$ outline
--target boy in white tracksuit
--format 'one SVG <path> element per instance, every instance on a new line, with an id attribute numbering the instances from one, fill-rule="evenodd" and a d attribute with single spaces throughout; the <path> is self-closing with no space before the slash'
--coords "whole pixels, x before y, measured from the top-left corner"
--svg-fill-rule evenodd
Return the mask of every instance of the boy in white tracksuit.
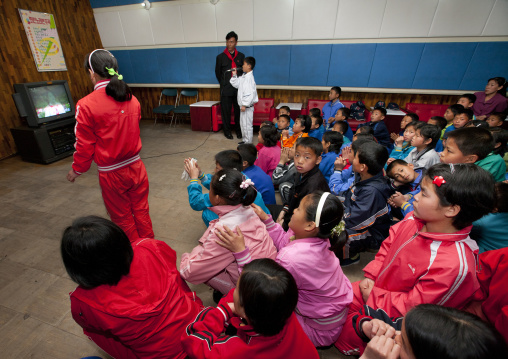
<path id="1" fill-rule="evenodd" d="M 243 137 L 241 143 L 252 143 L 253 135 L 253 122 L 254 106 L 258 101 L 258 97 L 256 89 L 256 85 L 253 74 L 253 70 L 255 66 L 255 59 L 252 57 L 245 57 L 242 69 L 244 73 L 241 77 L 237 77 L 236 71 L 233 71 L 233 75 L 230 81 L 232 86 L 238 89 L 237 101 L 241 109 L 240 118 L 240 124 Z"/>

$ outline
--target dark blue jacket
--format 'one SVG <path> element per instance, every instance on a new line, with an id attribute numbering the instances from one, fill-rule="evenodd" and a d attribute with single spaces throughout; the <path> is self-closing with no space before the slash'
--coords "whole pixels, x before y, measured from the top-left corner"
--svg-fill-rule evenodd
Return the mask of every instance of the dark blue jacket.
<path id="1" fill-rule="evenodd" d="M 376 122 L 368 122 L 364 124 L 359 125 L 358 127 L 369 126 L 373 128 L 374 132 L 374 137 L 377 139 L 378 143 L 384 146 L 388 149 L 390 154 L 393 147 L 393 146 L 390 140 L 390 135 L 385 123 L 383 121 L 380 121 Z"/>
<path id="2" fill-rule="evenodd" d="M 268 205 L 276 204 L 274 186 L 271 177 L 264 172 L 259 166 L 253 165 L 245 169 L 244 169 L 243 173 L 247 176 L 252 180 L 257 191 L 261 193 L 264 203 Z"/>

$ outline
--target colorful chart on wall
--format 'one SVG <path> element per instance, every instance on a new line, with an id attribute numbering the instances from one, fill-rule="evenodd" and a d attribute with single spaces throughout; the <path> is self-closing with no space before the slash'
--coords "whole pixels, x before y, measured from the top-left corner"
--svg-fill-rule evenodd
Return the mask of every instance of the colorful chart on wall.
<path id="1" fill-rule="evenodd" d="M 57 31 L 53 15 L 51 14 L 20 9 L 19 11 L 36 65 L 39 72 L 50 71 L 60 71 L 67 70 L 64 57 L 63 52 Z"/>

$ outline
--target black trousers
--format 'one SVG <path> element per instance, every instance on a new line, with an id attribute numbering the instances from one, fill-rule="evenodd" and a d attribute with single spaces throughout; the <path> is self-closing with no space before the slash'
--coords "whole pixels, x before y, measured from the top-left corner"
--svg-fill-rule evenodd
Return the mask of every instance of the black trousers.
<path id="1" fill-rule="evenodd" d="M 224 95 L 221 96 L 221 112 L 224 134 L 227 135 L 231 134 L 231 111 L 232 105 L 234 110 L 235 131 L 240 139 L 242 135 L 240 124 L 240 108 L 238 104 L 236 92 L 235 95 L 228 96 Z"/>

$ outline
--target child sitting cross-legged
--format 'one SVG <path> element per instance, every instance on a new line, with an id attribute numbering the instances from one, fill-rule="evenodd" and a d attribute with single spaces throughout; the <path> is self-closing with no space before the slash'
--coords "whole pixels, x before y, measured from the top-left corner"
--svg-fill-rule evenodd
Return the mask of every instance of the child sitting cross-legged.
<path id="1" fill-rule="evenodd" d="M 279 139 L 279 135 L 277 129 L 272 125 L 268 125 L 260 128 L 258 136 L 258 141 L 263 144 L 263 147 L 259 150 L 257 159 L 254 164 L 262 169 L 270 178 L 280 159 L 280 148 L 276 145 Z"/>
<path id="2" fill-rule="evenodd" d="M 335 161 L 340 155 L 341 150 L 343 143 L 343 137 L 339 132 L 329 131 L 324 133 L 322 140 L 323 152 L 322 159 L 319 165 L 319 168 L 328 183 L 330 177 L 334 171 L 334 165 Z"/>
<path id="3" fill-rule="evenodd" d="M 312 121 L 310 117 L 306 115 L 301 115 L 296 118 L 293 128 L 293 135 L 289 136 L 289 133 L 285 133 L 283 130 L 281 142 L 283 147 L 293 147 L 298 139 L 304 137 L 308 137 L 312 125 Z"/>
<path id="4" fill-rule="evenodd" d="M 408 163 L 412 163 L 416 167 L 422 167 L 427 168 L 439 162 L 439 156 L 434 149 L 439 138 L 440 130 L 435 126 L 426 124 L 416 130 L 415 134 L 410 144 L 415 148 L 403 159 Z"/>
<path id="5" fill-rule="evenodd" d="M 344 201 L 345 212 L 344 219 L 349 238 L 345 251 L 345 257 L 341 264 L 345 266 L 357 263 L 360 258 L 360 252 L 368 250 L 376 251 L 387 236 L 391 221 L 387 200 L 393 192 L 383 174 L 383 166 L 389 156 L 385 147 L 372 141 L 364 142 L 357 150 L 353 162 L 353 170 L 359 177 L 346 193 Z"/>
<path id="6" fill-rule="evenodd" d="M 383 243 L 375 258 L 364 268 L 365 278 L 361 281 L 353 283 L 354 298 L 349 310 L 348 319 L 338 340 L 335 345 L 342 353 L 361 352 L 366 344 L 356 335 L 352 318 L 358 314 L 365 304 L 375 310 L 382 309 L 388 317 L 404 316 L 410 309 L 422 303 L 435 304 L 459 309 L 465 307 L 479 287 L 476 271 L 476 265 L 478 246 L 469 236 L 472 222 L 491 212 L 494 206 L 494 181 L 488 172 L 472 164 L 451 165 L 437 164 L 428 169 L 421 183 L 421 192 L 416 195 L 413 205 L 415 211 L 410 213 L 400 222 L 390 228 L 390 234 Z"/>
<path id="7" fill-rule="evenodd" d="M 319 359 L 318 352 L 307 337 L 299 324 L 294 312 L 298 299 L 298 290 L 295 281 L 290 272 L 271 259 L 257 259 L 245 266 L 236 286 L 225 297 L 221 299 L 217 308 L 209 307 L 203 310 L 189 326 L 181 338 L 183 346 L 190 359 L 211 358 L 221 359 L 246 358 L 258 358 L 275 359 L 284 358 L 307 359 Z"/>
<path id="8" fill-rule="evenodd" d="M 501 156 L 492 152 L 495 146 L 493 137 L 489 130 L 481 128 L 469 127 L 455 130 L 449 133 L 447 139 L 445 148 L 441 154 L 441 162 L 450 164 L 463 163 L 473 163 L 481 167 L 491 173 L 496 182 L 505 181 L 506 167 L 505 162 Z"/>
<path id="9" fill-rule="evenodd" d="M 342 248 L 347 238 L 342 220 L 343 208 L 340 200 L 328 192 L 318 191 L 305 196 L 291 218 L 287 232 L 269 216 L 264 213 L 259 207 L 253 206 L 260 218 L 265 224 L 274 243 L 278 250 L 276 261 L 290 272 L 295 279 L 298 289 L 298 303 L 296 309 L 296 315 L 303 329 L 315 346 L 328 346 L 333 344 L 338 337 L 346 318 L 349 304 L 352 299 L 352 290 L 350 282 L 341 270 L 339 258 L 342 253 Z M 219 236 L 220 244 L 233 251 L 241 270 L 242 265 L 251 261 L 250 250 L 246 247 L 241 233 L 234 233 L 226 226 Z"/>
<path id="10" fill-rule="evenodd" d="M 189 202 L 192 209 L 196 211 L 202 211 L 202 218 L 206 226 L 208 226 L 210 221 L 219 217 L 210 207 L 213 207 L 210 201 L 208 193 L 203 194 L 201 185 L 207 189 L 209 189 L 212 178 L 213 178 L 211 174 L 204 174 L 197 163 L 188 158 L 184 160 L 184 167 L 190 178 L 191 178 L 190 183 L 187 188 L 189 197 Z M 215 155 L 215 173 L 223 169 L 234 169 L 240 172 L 243 168 L 242 158 L 238 151 L 230 150 L 226 150 L 220 152 Z M 257 205 L 261 206 L 266 213 L 270 213 L 263 200 L 261 193 L 258 192 L 254 201 Z M 202 182 L 200 186 L 198 180 Z"/>
<path id="11" fill-rule="evenodd" d="M 424 168 L 416 168 L 411 164 L 399 159 L 391 162 L 386 169 L 387 176 L 392 179 L 392 187 L 397 191 L 389 198 L 388 202 L 392 207 L 392 209 L 401 209 L 399 210 L 392 210 L 392 215 L 400 219 L 401 219 L 410 212 L 413 211 L 413 203 L 415 195 L 420 192 L 420 184 L 423 177 Z"/>
<path id="12" fill-rule="evenodd" d="M 269 236 L 265 226 L 258 217 L 250 206 L 253 202 L 257 192 L 251 180 L 235 169 L 220 170 L 213 176 L 210 188 L 210 202 L 214 206 L 210 209 L 218 215 L 218 219 L 211 221 L 208 228 L 199 241 L 199 245 L 193 249 L 191 253 L 184 253 L 181 258 L 180 273 L 185 280 L 194 284 L 205 283 L 222 294 L 226 294 L 235 286 L 238 279 L 238 267 L 234 257 L 229 251 L 216 244 L 216 229 L 225 226 L 236 228 L 240 228 L 245 237 L 246 243 L 255 258 L 275 258 L 276 250 Z"/>
<path id="13" fill-rule="evenodd" d="M 274 187 L 271 179 L 261 168 L 254 164 L 257 157 L 257 150 L 253 144 L 242 144 L 236 147 L 242 158 L 243 164 L 243 173 L 254 182 L 256 188 L 261 194 L 263 201 L 266 205 L 276 204 Z"/>

